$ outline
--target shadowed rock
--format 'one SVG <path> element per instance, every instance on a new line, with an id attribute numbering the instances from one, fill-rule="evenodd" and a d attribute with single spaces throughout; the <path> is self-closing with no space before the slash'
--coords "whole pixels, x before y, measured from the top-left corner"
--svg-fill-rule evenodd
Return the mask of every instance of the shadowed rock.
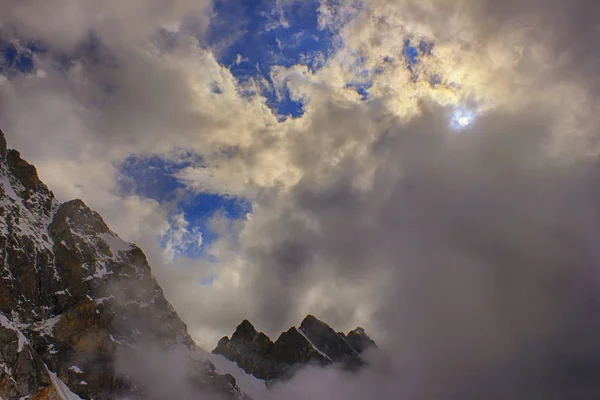
<path id="1" fill-rule="evenodd" d="M 372 347 L 376 347 L 375 342 L 368 336 L 363 328 L 359 327 L 347 333 L 346 338 L 347 342 L 358 352 L 361 353 L 367 349 Z"/>
<path id="2" fill-rule="evenodd" d="M 365 364 L 360 355 L 367 348 L 375 345 L 362 328 L 357 328 L 348 334 L 349 339 L 342 333 L 335 332 L 330 326 L 309 314 L 302 322 L 299 328 L 293 327 L 281 334 L 274 344 L 263 332 L 258 332 L 250 322 L 245 320 L 238 326 L 231 338 L 223 337 L 213 351 L 214 354 L 219 354 L 236 363 L 246 372 L 269 383 L 275 380 L 282 380 L 289 379 L 298 368 L 307 365 L 325 366 L 335 364 L 347 369 L 354 370 Z"/>

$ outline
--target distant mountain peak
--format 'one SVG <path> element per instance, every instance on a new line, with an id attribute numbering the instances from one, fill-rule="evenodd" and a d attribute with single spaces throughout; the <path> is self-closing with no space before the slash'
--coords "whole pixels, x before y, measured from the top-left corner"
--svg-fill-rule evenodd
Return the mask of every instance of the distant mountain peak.
<path id="1" fill-rule="evenodd" d="M 311 314 L 309 314 L 302 320 L 301 325 L 302 325 L 306 323 L 321 322 L 320 320 L 313 315 Z"/>
<path id="2" fill-rule="evenodd" d="M 360 353 L 369 348 L 373 347 L 377 347 L 375 343 L 367 334 L 364 328 L 358 327 L 351 331 L 346 335 L 346 339 L 349 344 Z"/>
<path id="3" fill-rule="evenodd" d="M 329 327 L 329 325 L 328 325 L 311 314 L 308 314 L 302 321 L 300 325 L 300 329 L 304 330 L 305 329 L 310 329 L 317 326 L 324 327 Z"/>
<path id="4" fill-rule="evenodd" d="M 238 340 L 251 339 L 259 334 L 254 327 L 248 320 L 243 320 L 237 327 L 233 335 L 232 336 L 232 340 Z"/>
<path id="5" fill-rule="evenodd" d="M 289 378 L 300 366 L 309 364 L 320 365 L 338 364 L 349 369 L 355 369 L 364 364 L 360 354 L 369 347 L 375 345 L 362 328 L 357 328 L 349 333 L 351 340 L 344 334 L 335 332 L 329 325 L 312 315 L 307 315 L 302 321 L 298 328 L 292 327 L 280 335 L 275 342 L 263 333 L 258 333 L 248 319 L 239 324 L 231 338 L 223 337 L 218 343 L 212 353 L 222 355 L 229 360 L 238 364 L 243 370 L 259 379 L 269 382 L 275 380 Z"/>

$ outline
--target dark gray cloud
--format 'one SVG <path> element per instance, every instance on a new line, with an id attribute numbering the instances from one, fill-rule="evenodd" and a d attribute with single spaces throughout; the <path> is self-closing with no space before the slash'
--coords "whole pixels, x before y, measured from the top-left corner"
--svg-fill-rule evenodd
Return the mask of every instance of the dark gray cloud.
<path id="1" fill-rule="evenodd" d="M 410 398 L 561 398 L 588 384 L 598 394 L 594 374 L 600 372 L 598 317 L 592 312 L 599 304 L 597 266 L 600 257 L 596 243 L 600 227 L 597 183 L 600 172 L 596 161 L 566 161 L 546 154 L 550 136 L 547 130 L 548 116 L 491 115 L 483 117 L 463 132 L 451 132 L 441 110 L 433 108 L 414 121 L 382 136 L 370 149 L 379 163 L 372 189 L 366 193 L 353 190 L 353 171 L 361 166 L 349 165 L 325 187 L 314 186 L 308 178 L 294 190 L 293 203 L 272 226 L 269 245 L 256 252 L 255 264 L 263 266 L 262 276 L 276 277 L 256 293 L 268 294 L 262 303 L 267 318 L 287 315 L 299 293 L 309 288 L 320 274 L 342 286 L 384 275 L 387 279 L 378 286 L 383 295 L 374 323 L 383 340 L 383 349 L 390 350 L 407 369 L 403 374 L 408 381 L 421 376 L 433 384 L 419 386 Z M 301 220 L 317 221 L 318 230 L 311 229 Z"/>
<path id="2" fill-rule="evenodd" d="M 600 255 L 596 242 L 600 232 L 599 164 L 595 158 L 568 158 L 550 154 L 555 118 L 544 112 L 495 113 L 482 116 L 470 127 L 459 132 L 450 128 L 446 109 L 424 104 L 422 114 L 406 124 L 394 119 L 367 149 L 377 164 L 369 190 L 356 188 L 356 179 L 364 165 L 349 154 L 323 184 L 309 174 L 293 189 L 289 201 L 271 221 L 268 237 L 250 251 L 251 260 L 259 269 L 254 291 L 261 311 L 261 323 L 268 327 L 284 327 L 313 287 L 326 280 L 336 287 L 377 285 L 352 301 L 338 302 L 334 293 L 320 311 L 325 319 L 341 325 L 360 302 L 376 303 L 371 324 L 384 352 L 396 362 L 398 371 L 388 382 L 367 373 L 353 396 L 339 398 L 361 398 L 372 394 L 384 398 L 443 399 L 482 398 L 505 399 L 558 398 L 595 398 L 600 392 L 596 377 L 600 370 L 600 320 L 593 312 L 600 304 L 597 266 Z M 327 399 L 337 398 L 323 384 Z M 288 389 L 306 387 L 301 383 L 291 383 Z"/>
<path id="3" fill-rule="evenodd" d="M 501 2 L 490 0 L 481 0 L 476 16 L 480 21 L 480 34 L 483 39 L 489 36 L 506 34 L 506 27 L 522 25 L 530 26 L 525 44 L 540 41 L 545 44 L 555 57 L 551 62 L 549 70 L 554 75 L 584 81 L 588 88 L 592 88 L 597 91 L 599 82 L 596 73 L 600 59 L 600 26 L 598 22 L 600 17 L 600 4 L 593 0 L 578 0 L 566 2 L 559 0 L 530 0 L 524 1 L 510 0 Z"/>

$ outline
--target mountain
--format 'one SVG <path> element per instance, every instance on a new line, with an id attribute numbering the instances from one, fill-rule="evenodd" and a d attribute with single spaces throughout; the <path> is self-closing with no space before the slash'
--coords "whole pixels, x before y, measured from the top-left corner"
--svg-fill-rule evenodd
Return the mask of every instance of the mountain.
<path id="1" fill-rule="evenodd" d="M 249 321 L 245 320 L 237 327 L 231 338 L 223 337 L 213 351 L 213 354 L 221 355 L 235 363 L 248 374 L 269 383 L 273 381 L 290 378 L 297 369 L 306 365 L 315 365 L 324 366 L 335 364 L 354 371 L 364 364 L 361 355 L 367 348 L 376 346 L 362 328 L 357 328 L 346 335 L 340 332 L 335 332 L 330 326 L 309 314 L 302 322 L 298 328 L 293 327 L 280 335 L 274 343 L 266 334 L 257 331 Z"/>
<path id="2" fill-rule="evenodd" d="M 99 215 L 78 199 L 61 204 L 38 177 L 35 167 L 24 161 L 16 150 L 8 150 L 4 135 L 0 130 L 0 399 L 51 399 L 55 400 L 137 398 L 152 399 L 195 398 L 199 392 L 215 399 L 231 400 L 249 398 L 238 387 L 233 375 L 223 374 L 209 359 L 210 355 L 197 347 L 189 335 L 186 326 L 165 298 L 162 290 L 153 277 L 145 255 L 138 247 L 122 240 L 109 228 Z M 158 378 L 180 369 L 180 385 L 186 388 L 181 396 L 162 391 Z M 169 368 L 170 362 L 178 368 Z"/>

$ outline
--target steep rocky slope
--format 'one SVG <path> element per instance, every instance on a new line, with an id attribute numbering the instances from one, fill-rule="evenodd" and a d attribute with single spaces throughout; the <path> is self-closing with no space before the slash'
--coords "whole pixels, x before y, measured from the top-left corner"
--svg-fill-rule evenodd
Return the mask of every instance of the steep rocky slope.
<path id="1" fill-rule="evenodd" d="M 258 332 L 250 322 L 245 320 L 237 327 L 231 338 L 222 337 L 212 354 L 219 354 L 232 361 L 249 374 L 268 383 L 273 380 L 290 378 L 298 368 L 308 364 L 324 366 L 336 364 L 344 368 L 352 370 L 362 366 L 364 362 L 361 355 L 366 349 L 375 345 L 362 328 L 358 328 L 346 334 L 339 332 L 335 332 L 330 326 L 309 314 L 302 322 L 298 328 L 293 327 L 280 335 L 278 339 L 274 342 L 262 332 Z"/>
<path id="2" fill-rule="evenodd" d="M 220 375 L 187 333 L 187 328 L 167 301 L 152 274 L 145 256 L 137 246 L 125 242 L 111 231 L 99 215 L 91 210 L 79 199 L 60 204 L 49 189 L 39 180 L 35 168 L 22 159 L 16 150 L 7 150 L 4 134 L 0 131 L 0 399 L 114 399 L 118 397 L 160 399 L 170 397 L 152 392 L 152 387 L 138 374 L 127 369 L 128 364 L 118 360 L 135 358 L 136 350 L 151 346 L 165 352 L 171 349 L 184 349 L 184 384 L 189 386 L 189 393 L 203 393 L 205 398 L 224 399 L 246 399 L 231 375 Z"/>

